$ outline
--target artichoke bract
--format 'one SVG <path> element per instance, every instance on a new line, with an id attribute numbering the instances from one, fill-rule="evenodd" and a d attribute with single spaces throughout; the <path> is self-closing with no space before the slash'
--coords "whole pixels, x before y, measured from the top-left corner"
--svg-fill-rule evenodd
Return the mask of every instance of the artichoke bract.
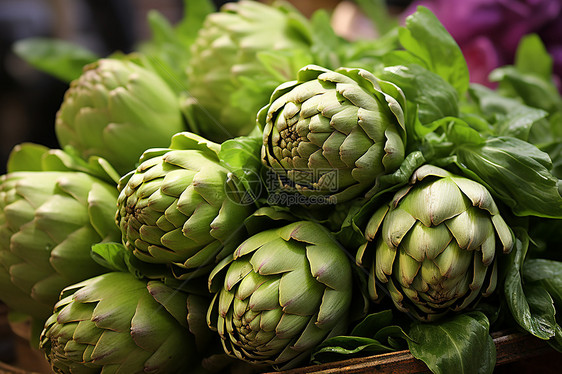
<path id="1" fill-rule="evenodd" d="M 263 55 L 273 51 L 295 54 L 297 50 L 307 54 L 311 44 L 310 26 L 305 18 L 288 4 L 266 5 L 257 1 L 243 1 L 226 3 L 220 11 L 208 15 L 192 47 L 190 63 L 187 67 L 190 93 L 189 107 L 192 111 L 194 120 L 189 122 L 197 127 L 193 131 L 215 141 L 222 141 L 226 139 L 248 134 L 256 127 L 255 118 L 259 109 L 268 102 L 269 97 L 276 86 L 284 81 L 294 79 L 298 69 L 308 62 L 294 68 L 291 63 L 296 58 L 276 59 L 275 72 L 270 71 L 262 62 Z"/>
<path id="2" fill-rule="evenodd" d="M 216 292 L 207 316 L 209 325 L 220 333 L 225 353 L 256 365 L 272 365 L 277 368 L 288 368 L 305 359 L 312 349 L 325 339 L 345 332 L 352 292 L 351 264 L 345 252 L 328 231 L 318 224 L 308 221 L 300 221 L 280 228 L 263 231 L 251 236 L 238 247 L 233 255 L 221 262 L 210 275 L 210 290 Z"/>
<path id="3" fill-rule="evenodd" d="M 398 191 L 390 203 L 378 209 L 367 223 L 365 234 L 368 242 L 357 251 L 357 262 L 370 269 L 369 291 L 372 298 L 377 300 L 376 279 L 384 284 L 397 308 L 422 320 L 435 320 L 449 311 L 459 311 L 474 304 L 481 296 L 488 296 L 495 290 L 497 279 L 497 254 L 510 252 L 514 242 L 513 233 L 502 217 L 489 191 L 482 185 L 472 180 L 452 174 L 440 168 L 430 165 L 424 165 L 416 170 L 411 178 L 411 184 Z"/>
<path id="4" fill-rule="evenodd" d="M 70 285 L 106 271 L 90 257 L 90 248 L 95 243 L 120 240 L 120 232 L 113 219 L 117 200 L 117 188 L 88 174 L 79 172 L 45 171 L 25 172 L 21 171 L 7 174 L 1 177 L 0 187 L 0 298 L 14 310 L 39 318 L 47 318 L 52 312 L 52 308 L 63 288 Z"/>
<path id="5" fill-rule="evenodd" d="M 167 146 L 172 135 L 185 130 L 179 99 L 162 78 L 132 61 L 107 58 L 86 66 L 82 75 L 77 79 L 71 82 L 56 117 L 55 128 L 57 138 L 62 147 L 73 146 L 85 160 L 93 156 L 104 157 L 122 175 L 134 168 L 142 152 L 149 148 Z"/>
<path id="6" fill-rule="evenodd" d="M 230 254 L 242 240 L 244 234 L 242 221 L 255 210 L 253 202 L 244 202 L 242 198 L 244 192 L 236 182 L 234 176 L 219 163 L 218 153 L 220 146 L 193 134 L 181 133 L 173 136 L 170 148 L 147 150 L 140 159 L 140 164 L 136 170 L 124 176 L 120 182 L 117 213 L 115 219 L 121 230 L 123 243 L 141 261 L 154 264 L 163 264 L 170 267 L 175 277 L 180 280 L 208 274 L 218 261 Z"/>
<path id="7" fill-rule="evenodd" d="M 272 95 L 270 103 L 259 112 L 258 119 L 263 128 L 262 160 L 275 174 L 274 179 L 278 189 L 297 192 L 307 196 L 324 196 L 329 203 L 336 204 L 365 194 L 374 186 L 378 176 L 395 171 L 403 161 L 405 152 L 405 99 L 401 90 L 392 84 L 378 79 L 366 70 L 341 68 L 334 71 L 310 64 L 300 70 L 296 81 L 287 82 L 279 86 Z"/>
<path id="8" fill-rule="evenodd" d="M 201 351 L 209 341 L 209 331 L 204 322 L 204 315 L 207 304 L 206 299 L 174 290 L 160 282 L 139 280 L 129 273 L 110 272 L 65 288 L 61 294 L 61 300 L 55 305 L 54 312 L 47 321 L 41 336 L 40 347 L 45 353 L 55 373 L 172 373 L 189 372 L 201 364 Z"/>

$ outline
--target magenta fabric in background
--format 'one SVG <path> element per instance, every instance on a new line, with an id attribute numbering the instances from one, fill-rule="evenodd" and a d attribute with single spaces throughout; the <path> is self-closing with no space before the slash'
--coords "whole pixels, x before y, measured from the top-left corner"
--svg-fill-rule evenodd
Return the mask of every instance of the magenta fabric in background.
<path id="1" fill-rule="evenodd" d="M 460 1 L 442 0 L 419 0 L 412 3 L 403 14 L 403 18 L 413 13 L 418 5 L 422 5 L 432 10 L 445 27 L 455 39 L 463 51 L 470 71 L 471 82 L 493 86 L 486 78 L 492 69 L 500 66 L 513 63 L 517 46 L 521 38 L 526 34 L 535 33 L 539 35 L 554 60 L 553 68 L 556 82 L 559 88 L 562 80 L 562 0 L 464 0 Z"/>

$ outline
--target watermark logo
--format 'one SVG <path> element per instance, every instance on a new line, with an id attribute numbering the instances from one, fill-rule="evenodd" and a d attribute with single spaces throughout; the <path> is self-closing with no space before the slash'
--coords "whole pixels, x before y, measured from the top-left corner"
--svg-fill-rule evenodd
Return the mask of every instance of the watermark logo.
<path id="1" fill-rule="evenodd" d="M 339 175 L 337 169 L 293 169 L 288 172 L 282 170 L 277 172 L 273 169 L 268 169 L 261 176 L 251 170 L 244 170 L 244 175 L 235 175 L 231 173 L 225 185 L 225 191 L 228 198 L 239 205 L 250 205 L 255 203 L 258 198 L 263 197 L 271 205 L 291 206 L 298 205 L 304 206 L 313 205 L 331 205 L 336 204 L 337 199 L 334 195 L 339 191 Z"/>

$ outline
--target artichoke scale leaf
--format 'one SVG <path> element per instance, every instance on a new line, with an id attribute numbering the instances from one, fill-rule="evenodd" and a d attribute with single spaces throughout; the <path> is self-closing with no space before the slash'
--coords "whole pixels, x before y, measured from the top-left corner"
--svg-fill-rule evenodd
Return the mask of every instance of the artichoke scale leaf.
<path id="1" fill-rule="evenodd" d="M 150 352 L 146 352 L 139 349 L 129 335 L 121 332 L 118 332 L 105 329 L 93 350 L 91 356 L 91 361 L 97 365 L 118 364 L 127 359 L 128 356 L 132 354 L 144 356 L 145 360 L 150 356 Z"/>
<path id="2" fill-rule="evenodd" d="M 56 312 L 56 320 L 58 324 L 67 324 L 73 322 L 87 321 L 91 321 L 92 316 L 92 312 L 94 308 L 93 304 L 88 304 L 77 302 L 71 302 L 66 305 Z M 72 325 L 73 330 L 77 325 Z"/>
<path id="3" fill-rule="evenodd" d="M 393 269 L 395 276 L 399 282 L 403 287 L 409 287 L 412 283 L 418 274 L 418 273 L 422 267 L 422 261 L 418 261 L 409 255 L 401 248 L 399 248 L 398 253 L 398 257 L 395 261 Z"/>
<path id="4" fill-rule="evenodd" d="M 452 236 L 447 227 L 443 224 L 427 227 L 423 223 L 418 221 L 412 227 L 400 242 L 400 248 L 411 257 L 417 261 L 422 262 L 426 259 L 434 260 L 436 258 L 444 251 L 452 240 Z"/>
<path id="5" fill-rule="evenodd" d="M 223 248 L 220 242 L 214 241 L 210 243 L 194 252 L 186 253 L 182 253 L 184 258 L 188 258 L 183 263 L 182 267 L 189 269 L 198 269 L 206 266 L 207 265 L 213 265 L 216 261 Z"/>
<path id="6" fill-rule="evenodd" d="M 238 246 L 234 253 L 234 259 L 239 258 L 251 253 L 255 251 L 276 238 L 276 230 L 274 229 L 259 232 L 247 239 Z"/>
<path id="7" fill-rule="evenodd" d="M 365 236 L 368 241 L 373 241 L 380 228 L 383 221 L 386 215 L 389 210 L 389 205 L 383 205 L 379 207 L 369 219 L 366 226 L 365 231 Z"/>
<path id="8" fill-rule="evenodd" d="M 495 215 L 500 213 L 497 207 L 493 198 L 488 190 L 481 184 L 475 181 L 465 178 L 461 177 L 451 176 L 450 179 L 455 182 L 464 195 L 469 198 L 472 203 L 472 205 L 481 209 L 488 211 L 491 215 Z"/>
<path id="9" fill-rule="evenodd" d="M 294 314 L 284 313 L 281 318 L 275 330 L 275 334 L 277 338 L 285 340 L 290 339 L 297 335 L 306 327 L 309 322 L 311 317 L 308 315 L 298 315 Z"/>
<path id="10" fill-rule="evenodd" d="M 348 290 L 351 285 L 351 279 L 350 260 L 346 251 L 333 237 L 331 242 L 323 242 L 313 245 L 307 245 L 306 255 L 309 263 L 311 275 L 319 282 L 332 289 L 337 290 Z"/>
<path id="11" fill-rule="evenodd" d="M 104 330 L 99 329 L 85 314 L 83 319 L 82 319 L 77 323 L 73 333 L 72 338 L 75 342 L 88 345 L 95 346 L 99 340 Z M 91 314 L 92 307 L 88 306 L 90 307 L 85 309 L 86 313 L 89 308 L 90 314 Z M 65 322 L 59 321 L 60 324 Z"/>
<path id="12" fill-rule="evenodd" d="M 476 208 L 471 207 L 464 212 L 446 221 L 445 223 L 451 233 L 454 237 L 460 247 L 470 251 L 479 249 L 484 242 L 490 237 L 494 237 L 494 231 L 490 217 L 488 214 Z"/>
<path id="13" fill-rule="evenodd" d="M 392 274 L 395 261 L 397 260 L 396 258 L 397 248 L 388 246 L 382 238 L 378 238 L 376 243 L 374 260 L 373 269 L 377 279 L 384 283 L 388 282 L 388 277 Z"/>
<path id="14" fill-rule="evenodd" d="M 282 274 L 279 284 L 279 304 L 285 313 L 300 315 L 310 315 L 316 312 L 322 301 L 322 297 L 324 292 L 324 286 L 315 280 L 310 273 L 310 269 L 306 263 L 305 265 L 286 273 Z"/>
<path id="15" fill-rule="evenodd" d="M 281 308 L 273 308 L 275 309 L 265 310 L 260 313 L 260 330 L 267 332 L 274 332 L 280 320 L 284 314 Z"/>
<path id="16" fill-rule="evenodd" d="M 401 206 L 398 208 L 389 210 L 383 222 L 381 234 L 383 239 L 389 247 L 397 248 L 413 226 L 417 223 L 415 217 Z"/>
<path id="17" fill-rule="evenodd" d="M 404 160 L 405 156 L 405 150 L 404 141 L 402 137 L 394 127 L 388 127 L 385 131 L 384 154 L 382 158 L 382 164 L 384 167 L 385 171 L 393 171 L 399 168 Z"/>
<path id="18" fill-rule="evenodd" d="M 233 316 L 236 320 L 240 320 L 244 318 L 246 325 L 249 321 L 246 320 L 245 315 L 248 308 L 249 299 L 242 299 L 238 297 L 237 298 L 236 294 L 233 300 L 232 307 Z M 257 315 L 253 314 L 253 320 L 249 323 L 253 322 L 256 323 L 256 316 Z"/>
<path id="19" fill-rule="evenodd" d="M 445 250 L 438 256 L 434 260 L 435 265 L 440 269 L 441 276 L 447 278 L 456 278 L 470 271 L 470 267 L 472 263 L 473 253 L 462 248 L 455 242 L 451 241 Z"/>
<path id="20" fill-rule="evenodd" d="M 511 229 L 500 215 L 492 215 L 491 219 L 497 234 L 503 246 L 503 253 L 505 254 L 510 253 L 514 245 L 515 241 L 515 237 Z"/>
<path id="21" fill-rule="evenodd" d="M 257 249 L 252 255 L 250 261 L 253 267 L 254 271 L 262 275 L 282 274 L 297 269 L 304 267 L 308 267 L 305 255 L 305 249 L 303 244 L 293 240 L 285 241 L 282 237 L 277 237 Z"/>
<path id="22" fill-rule="evenodd" d="M 329 332 L 321 328 L 316 325 L 317 315 L 313 315 L 309 320 L 308 323 L 302 332 L 293 344 L 288 346 L 293 352 L 294 355 L 295 352 L 302 352 L 310 350 L 316 346 L 325 339 Z M 288 353 L 286 349 L 285 352 Z"/>
<path id="23" fill-rule="evenodd" d="M 351 289 L 351 283 L 347 290 L 340 290 L 326 289 L 323 294 L 321 303 L 318 309 L 317 319 L 315 323 L 319 328 L 327 330 L 331 329 L 340 322 L 347 317 L 347 315 L 351 301 L 351 294 L 348 290 Z"/>
<path id="24" fill-rule="evenodd" d="M 254 302 L 249 304 L 251 309 L 257 311 L 272 309 L 278 307 L 278 291 L 277 291 L 279 280 L 278 278 L 273 278 L 261 275 L 253 271 L 245 276 L 238 285 L 236 292 L 236 298 L 241 300 L 253 298 Z M 258 292 L 258 288 L 260 290 L 261 296 L 252 297 L 254 293 Z"/>
<path id="25" fill-rule="evenodd" d="M 242 260 L 237 260 L 230 263 L 225 275 L 224 282 L 224 290 L 229 291 L 233 290 L 249 273 L 253 271 L 253 266 L 249 261 L 245 259 L 240 259 Z"/>
<path id="26" fill-rule="evenodd" d="M 189 295 L 169 287 L 163 283 L 158 281 L 149 281 L 147 284 L 147 290 L 156 302 L 166 309 L 166 310 L 181 326 L 188 327 L 187 321 L 189 309 L 187 307 Z M 198 296 L 192 295 L 195 299 Z"/>

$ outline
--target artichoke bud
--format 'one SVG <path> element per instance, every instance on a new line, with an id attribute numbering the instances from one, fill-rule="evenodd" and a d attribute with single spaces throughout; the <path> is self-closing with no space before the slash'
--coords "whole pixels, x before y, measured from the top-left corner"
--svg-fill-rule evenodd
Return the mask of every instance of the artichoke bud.
<path id="1" fill-rule="evenodd" d="M 324 196 L 329 203 L 339 203 L 367 194 L 381 175 L 394 172 L 403 161 L 405 152 L 405 98 L 401 90 L 392 84 L 378 79 L 366 70 L 341 68 L 333 71 L 314 65 L 310 65 L 300 69 L 297 80 L 280 85 L 271 96 L 270 104 L 264 107 L 258 115 L 258 120 L 263 128 L 263 138 L 262 157 L 264 164 L 268 166 L 272 175 L 272 189 L 301 194 L 307 196 Z"/>
<path id="2" fill-rule="evenodd" d="M 217 153 L 218 145 L 188 133 L 181 133 L 174 136 L 170 148 L 152 149 L 145 152 L 137 169 L 123 178 L 119 185 L 118 208 L 115 219 L 121 230 L 123 243 L 141 261 L 169 266 L 178 280 L 208 274 L 218 261 L 230 254 L 242 240 L 244 233 L 243 220 L 255 210 L 255 201 L 241 198 L 246 192 L 230 171 L 221 165 Z M 194 138 L 200 143 L 191 143 Z"/>
<path id="3" fill-rule="evenodd" d="M 20 171 L 3 175 L 0 182 L 0 273 L 0 294 L 4 302 L 14 310 L 39 318 L 45 318 L 52 313 L 52 306 L 58 299 L 60 292 L 64 287 L 102 273 L 105 270 L 90 257 L 90 249 L 92 245 L 101 242 L 119 241 L 120 233 L 113 220 L 118 192 L 114 186 L 87 174 L 78 172 L 40 171 L 28 172 Z"/>
<path id="4" fill-rule="evenodd" d="M 203 316 L 208 305 L 207 299 L 172 289 L 160 282 L 139 280 L 129 273 L 111 272 L 68 287 L 63 290 L 60 301 L 55 304 L 54 312 L 46 322 L 40 338 L 40 347 L 44 352 L 55 373 L 110 372 L 137 373 L 143 372 L 160 373 L 189 372 L 200 364 L 203 351 L 210 341 L 210 332 L 205 325 Z"/>
<path id="5" fill-rule="evenodd" d="M 299 68 L 313 61 L 310 56 L 311 38 L 311 26 L 307 19 L 287 3 L 268 5 L 259 2 L 244 0 L 225 4 L 220 11 L 209 14 L 192 45 L 190 62 L 187 71 L 191 98 L 188 99 L 187 106 L 193 130 L 215 141 L 221 142 L 227 139 L 249 134 L 256 127 L 255 120 L 256 114 L 261 107 L 266 104 L 275 86 L 287 80 L 294 79 Z M 299 61 L 298 66 L 294 66 L 294 61 Z"/>
<path id="6" fill-rule="evenodd" d="M 279 228 L 262 231 L 250 237 L 240 245 L 230 257 L 226 258 L 215 268 L 210 277 L 210 288 L 215 295 L 207 316 L 209 326 L 217 331 L 222 338 L 223 348 L 227 354 L 258 366 L 271 366 L 284 369 L 294 366 L 307 357 L 311 350 L 327 338 L 344 333 L 346 329 L 352 294 L 352 284 L 351 263 L 342 247 L 324 227 L 310 221 L 300 221 Z"/>
<path id="7" fill-rule="evenodd" d="M 133 169 L 143 151 L 152 147 L 165 147 L 172 135 L 185 130 L 179 99 L 163 79 L 151 71 L 129 60 L 106 58 L 86 66 L 82 75 L 71 83 L 56 117 L 55 129 L 57 138 L 62 147 L 72 146 L 85 160 L 95 155 L 106 159 L 121 175 Z"/>
<path id="8" fill-rule="evenodd" d="M 375 282 L 380 281 L 387 290 L 397 308 L 423 321 L 435 320 L 450 311 L 459 311 L 474 305 L 481 296 L 489 296 L 495 289 L 497 278 L 497 254 L 510 252 L 514 242 L 513 233 L 502 217 L 489 191 L 482 185 L 472 180 L 452 174 L 436 166 L 424 165 L 416 170 L 411 178 L 411 184 L 398 191 L 391 202 L 381 207 L 373 214 L 366 227 L 365 233 L 368 243 L 358 250 L 356 261 L 370 270 L 369 291 L 373 300 L 378 298 Z"/>

